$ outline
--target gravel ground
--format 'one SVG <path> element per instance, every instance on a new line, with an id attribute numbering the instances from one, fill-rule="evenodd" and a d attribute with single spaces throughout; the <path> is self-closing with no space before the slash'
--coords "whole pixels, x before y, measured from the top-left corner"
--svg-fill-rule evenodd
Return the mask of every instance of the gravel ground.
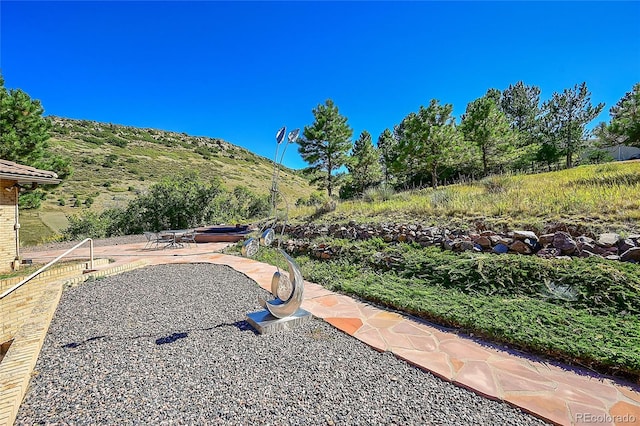
<path id="1" fill-rule="evenodd" d="M 519 425 L 542 424 L 539 420 L 505 404 L 485 399 L 415 368 L 387 353 L 380 353 L 317 319 L 291 330 L 259 336 L 244 322 L 246 313 L 259 309 L 257 297 L 266 293 L 252 281 L 226 266 L 194 264 L 154 266 L 83 284 L 65 291 L 48 333 L 27 395 L 19 411 L 16 424 L 249 424 L 287 425 L 292 424 L 388 424 Z"/>

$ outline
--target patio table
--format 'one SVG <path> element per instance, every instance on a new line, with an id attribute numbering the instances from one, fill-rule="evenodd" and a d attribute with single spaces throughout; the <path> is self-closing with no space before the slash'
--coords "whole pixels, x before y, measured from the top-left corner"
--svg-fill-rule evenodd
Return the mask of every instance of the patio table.
<path id="1" fill-rule="evenodd" d="M 164 248 L 183 248 L 184 246 L 180 241 L 180 237 L 186 233 L 191 232 L 186 229 L 181 229 L 179 230 L 166 230 L 160 231 L 159 235 L 171 235 L 171 239 L 172 241 L 167 244 Z"/>

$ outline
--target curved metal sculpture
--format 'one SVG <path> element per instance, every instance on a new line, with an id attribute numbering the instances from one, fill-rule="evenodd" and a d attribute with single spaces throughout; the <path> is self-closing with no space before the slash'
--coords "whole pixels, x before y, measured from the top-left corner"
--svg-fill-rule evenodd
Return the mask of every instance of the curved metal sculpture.
<path id="1" fill-rule="evenodd" d="M 285 284 L 282 276 L 279 271 L 275 273 L 272 279 L 271 291 L 275 299 L 269 301 L 262 299 L 261 304 L 275 317 L 280 318 L 284 318 L 293 314 L 299 309 L 303 300 L 304 282 L 302 275 L 299 268 L 292 258 L 285 253 L 282 249 L 278 249 L 285 258 L 289 267 L 289 282 Z M 283 283 L 286 288 L 284 290 L 290 295 L 286 300 L 282 300 L 279 296 Z"/>
<path id="2" fill-rule="evenodd" d="M 303 300 L 304 282 L 300 269 L 293 259 L 280 248 L 281 239 L 278 239 L 278 250 L 285 258 L 288 265 L 289 273 L 288 279 L 278 270 L 272 277 L 271 290 L 274 300 L 260 299 L 260 304 L 270 312 L 275 318 L 283 318 L 291 316 L 297 312 Z M 271 246 L 276 238 L 274 227 L 278 221 L 277 209 L 278 199 L 284 201 L 286 210 L 281 234 L 283 235 L 288 217 L 288 204 L 278 189 L 278 184 L 280 169 L 288 143 L 295 143 L 299 135 L 299 129 L 295 129 L 289 133 L 279 161 L 278 156 L 281 143 L 285 141 L 286 127 L 282 127 L 276 134 L 276 149 L 273 175 L 271 185 L 271 206 L 270 217 L 274 218 L 271 224 L 271 218 L 262 226 L 260 239 L 251 238 L 246 241 L 242 248 L 242 255 L 252 257 L 256 255 L 260 246 Z"/>

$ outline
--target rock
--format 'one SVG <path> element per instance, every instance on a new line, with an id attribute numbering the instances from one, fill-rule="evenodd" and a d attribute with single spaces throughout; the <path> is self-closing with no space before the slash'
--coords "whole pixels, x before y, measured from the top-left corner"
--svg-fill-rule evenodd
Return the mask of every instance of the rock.
<path id="1" fill-rule="evenodd" d="M 533 240 L 528 238 L 523 241 L 523 242 L 529 246 L 534 253 L 536 252 L 542 248 L 541 244 L 536 240 Z"/>
<path id="2" fill-rule="evenodd" d="M 597 244 L 603 247 L 611 247 L 617 244 L 620 239 L 620 235 L 616 233 L 605 233 L 600 235 L 598 239 Z"/>
<path id="3" fill-rule="evenodd" d="M 407 235 L 405 234 L 401 234 L 397 237 L 397 241 L 402 242 L 406 242 L 407 240 Z"/>
<path id="4" fill-rule="evenodd" d="M 532 251 L 530 247 L 522 241 L 518 240 L 516 240 L 508 247 L 512 250 L 520 254 L 531 254 Z"/>
<path id="5" fill-rule="evenodd" d="M 612 260 L 617 261 L 621 259 L 621 257 L 617 255 L 609 255 L 605 257 L 605 259 L 610 260 Z"/>
<path id="6" fill-rule="evenodd" d="M 513 231 L 513 238 L 518 240 L 531 239 L 538 241 L 538 237 L 537 236 L 534 232 L 530 231 L 521 231 L 517 230 L 519 231 Z"/>
<path id="7" fill-rule="evenodd" d="M 479 236 L 475 241 L 476 244 L 483 248 L 491 248 L 491 240 L 485 236 Z"/>
<path id="8" fill-rule="evenodd" d="M 576 243 L 567 232 L 559 231 L 554 234 L 553 247 L 558 249 L 565 255 L 569 255 L 575 252 L 577 248 L 577 244 Z"/>
<path id="9" fill-rule="evenodd" d="M 587 236 L 583 235 L 581 235 L 575 239 L 577 243 L 582 244 L 588 244 L 592 245 L 595 244 L 595 240 Z"/>
<path id="10" fill-rule="evenodd" d="M 621 256 L 620 254 L 620 260 L 624 262 L 635 262 L 640 263 L 640 247 L 633 247 L 624 252 Z"/>
<path id="11" fill-rule="evenodd" d="M 451 240 L 448 239 L 444 240 L 442 244 L 444 250 L 453 250 L 454 246 L 454 242 Z"/>
<path id="12" fill-rule="evenodd" d="M 509 247 L 507 245 L 500 243 L 498 243 L 493 247 L 492 251 L 497 254 L 504 254 L 508 252 L 509 251 Z"/>
<path id="13" fill-rule="evenodd" d="M 561 251 L 559 249 L 552 247 L 546 247 L 548 248 L 543 248 L 536 253 L 536 255 L 540 257 L 549 259 L 550 258 L 554 258 L 561 255 Z"/>
<path id="14" fill-rule="evenodd" d="M 460 241 L 457 247 L 459 251 L 473 251 L 475 248 L 475 244 L 471 241 Z"/>
<path id="15" fill-rule="evenodd" d="M 618 242 L 617 246 L 619 253 L 623 253 L 631 248 L 635 247 L 636 245 L 633 240 L 632 240 L 628 238 L 626 239 L 620 239 Z"/>
<path id="16" fill-rule="evenodd" d="M 553 242 L 554 236 L 556 234 L 544 234 L 539 237 L 539 243 L 544 246 L 551 244 Z"/>
<path id="17" fill-rule="evenodd" d="M 488 231 L 482 231 L 480 234 L 481 236 L 488 237 L 496 235 L 496 233 L 492 231 L 486 230 Z"/>

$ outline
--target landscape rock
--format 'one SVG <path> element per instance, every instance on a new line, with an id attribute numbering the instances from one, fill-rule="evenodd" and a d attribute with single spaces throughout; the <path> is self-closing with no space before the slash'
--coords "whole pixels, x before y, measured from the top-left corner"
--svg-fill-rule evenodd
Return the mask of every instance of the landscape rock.
<path id="1" fill-rule="evenodd" d="M 486 236 L 479 236 L 476 240 L 475 238 L 475 243 L 479 245 L 480 247 L 485 248 L 491 248 L 492 244 L 491 245 L 491 240 Z"/>
<path id="2" fill-rule="evenodd" d="M 554 234 L 553 247 L 559 249 L 563 255 L 569 255 L 575 252 L 577 248 L 577 244 L 576 243 L 567 232 L 559 231 Z"/>
<path id="3" fill-rule="evenodd" d="M 519 240 L 532 239 L 536 241 L 538 241 L 538 237 L 537 236 L 534 232 L 530 231 L 524 231 L 516 230 L 518 231 L 513 231 L 513 238 Z"/>
<path id="4" fill-rule="evenodd" d="M 531 254 L 532 252 L 531 248 L 527 244 L 522 241 L 518 240 L 515 240 L 509 247 L 511 250 L 516 252 L 520 254 Z"/>
<path id="5" fill-rule="evenodd" d="M 620 239 L 618 242 L 617 246 L 619 253 L 623 253 L 631 248 L 635 247 L 636 245 L 633 240 L 632 240 L 628 238 L 626 239 Z"/>
<path id="6" fill-rule="evenodd" d="M 633 262 L 640 263 L 640 247 L 633 247 L 624 252 L 620 257 L 620 260 L 624 262 Z"/>
<path id="7" fill-rule="evenodd" d="M 509 251 L 509 247 L 507 245 L 500 243 L 498 243 L 493 247 L 492 251 L 497 254 L 504 254 L 508 252 Z"/>
<path id="8" fill-rule="evenodd" d="M 561 251 L 559 249 L 552 247 L 546 247 L 548 248 L 543 248 L 536 253 L 536 255 L 540 257 L 549 259 L 550 258 L 554 258 L 561 255 Z"/>
<path id="9" fill-rule="evenodd" d="M 545 246 L 552 243 L 554 238 L 554 235 L 556 234 L 551 233 L 553 234 L 544 234 L 539 237 L 539 243 Z"/>
<path id="10" fill-rule="evenodd" d="M 620 239 L 620 235 L 616 233 L 604 233 L 599 236 L 597 243 L 599 245 L 602 247 L 611 247 L 617 244 Z"/>

